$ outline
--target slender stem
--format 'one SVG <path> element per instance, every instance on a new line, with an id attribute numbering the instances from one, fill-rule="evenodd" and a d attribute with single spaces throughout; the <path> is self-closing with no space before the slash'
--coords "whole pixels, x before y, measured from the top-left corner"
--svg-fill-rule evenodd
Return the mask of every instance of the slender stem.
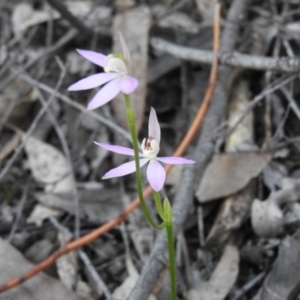
<path id="1" fill-rule="evenodd" d="M 126 113 L 127 117 L 133 145 L 135 158 L 136 170 L 136 178 L 138 195 L 140 200 L 141 207 L 144 213 L 146 218 L 152 227 L 158 230 L 162 230 L 165 226 L 164 222 L 158 226 L 152 218 L 150 212 L 149 212 L 144 199 L 143 194 L 143 190 L 142 186 L 141 175 L 139 159 L 138 143 L 137 138 L 135 124 L 134 112 L 132 108 L 129 95 L 125 94 L 126 108 Z"/>
<path id="2" fill-rule="evenodd" d="M 164 210 L 161 201 L 160 194 L 153 190 L 153 194 L 157 210 L 160 216 L 164 221 L 161 225 L 157 225 L 152 218 L 147 208 L 143 195 L 141 176 L 139 158 L 138 144 L 137 140 L 135 124 L 134 112 L 132 108 L 129 95 L 125 95 L 126 107 L 126 113 L 133 144 L 135 158 L 136 168 L 136 177 L 138 194 L 140 201 L 141 207 L 150 225 L 156 229 L 162 229 L 166 227 L 168 243 L 169 261 L 171 289 L 171 300 L 176 300 L 176 274 L 175 259 L 174 246 L 173 235 L 172 214 L 172 210 L 170 204 L 168 206 L 168 212 Z"/>
<path id="3" fill-rule="evenodd" d="M 174 247 L 173 230 L 172 219 L 170 222 L 166 222 L 166 227 L 168 242 L 169 262 L 170 281 L 171 285 L 171 300 L 176 300 L 176 293 L 177 295 L 176 288 L 176 273 L 175 258 Z"/>

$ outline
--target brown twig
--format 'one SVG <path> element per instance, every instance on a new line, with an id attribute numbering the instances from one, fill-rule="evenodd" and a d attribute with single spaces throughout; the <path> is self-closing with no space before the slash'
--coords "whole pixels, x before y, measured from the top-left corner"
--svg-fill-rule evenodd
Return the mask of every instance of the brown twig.
<path id="1" fill-rule="evenodd" d="M 129 214 L 139 206 L 139 199 L 135 198 L 132 202 L 123 212 L 120 216 L 108 222 L 91 232 L 76 240 L 70 242 L 60 248 L 49 257 L 21 276 L 10 280 L 1 286 L 0 287 L 0 293 L 1 293 L 19 285 L 20 284 L 25 281 L 51 266 L 60 257 L 70 252 L 80 248 L 90 243 L 111 230 L 125 220 Z M 196 116 L 185 137 L 173 154 L 173 156 L 182 156 L 194 137 L 200 126 L 207 110 L 214 91 L 214 86 L 217 76 L 217 56 L 216 54 L 214 61 L 206 93 Z M 215 39 L 214 46 L 214 52 L 217 53 L 219 46 L 219 38 L 220 36 L 219 21 L 217 26 L 214 30 Z M 143 192 L 145 198 L 151 195 L 152 190 L 149 185 Z M 165 169 L 168 174 L 172 170 L 172 165 L 167 165 Z"/>

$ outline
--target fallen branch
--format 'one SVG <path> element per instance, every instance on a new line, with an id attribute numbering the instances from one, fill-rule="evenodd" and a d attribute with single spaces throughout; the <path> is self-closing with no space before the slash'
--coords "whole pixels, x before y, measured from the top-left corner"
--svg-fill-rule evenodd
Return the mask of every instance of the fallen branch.
<path id="1" fill-rule="evenodd" d="M 239 67 L 248 69 L 259 70 L 265 70 L 289 73 L 300 72 L 300 59 L 296 58 L 285 57 L 281 57 L 275 58 L 271 57 L 248 55 L 233 51 L 228 51 L 224 50 L 226 51 L 221 51 L 218 55 L 219 63 L 225 65 L 233 67 Z M 214 53 L 210 51 L 194 49 L 183 46 L 177 45 L 173 43 L 157 38 L 151 38 L 151 44 L 154 49 L 164 53 L 170 54 L 174 57 L 185 60 L 207 64 L 211 64 L 214 59 Z"/>

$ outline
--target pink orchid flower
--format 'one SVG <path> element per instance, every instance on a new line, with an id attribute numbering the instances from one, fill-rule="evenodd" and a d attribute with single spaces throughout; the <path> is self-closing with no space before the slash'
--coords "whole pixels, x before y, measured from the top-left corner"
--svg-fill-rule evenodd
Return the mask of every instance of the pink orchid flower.
<path id="1" fill-rule="evenodd" d="M 70 91 L 86 90 L 101 86 L 105 84 L 96 94 L 89 103 L 87 109 L 92 110 L 101 106 L 112 100 L 120 91 L 126 94 L 131 94 L 136 88 L 138 84 L 138 80 L 132 77 L 128 76 L 128 73 L 130 65 L 130 54 L 124 38 L 120 32 L 119 36 L 123 54 L 111 54 L 106 56 L 98 52 L 77 49 L 79 54 L 91 62 L 104 68 L 104 73 L 100 73 L 89 76 L 71 85 L 68 89 Z"/>
<path id="2" fill-rule="evenodd" d="M 156 157 L 160 149 L 160 141 L 161 133 L 160 126 L 158 122 L 155 110 L 152 107 L 151 110 L 149 119 L 148 134 L 148 138 L 143 140 L 141 147 L 142 153 L 140 151 L 140 168 L 149 162 L 147 170 L 147 178 L 152 188 L 156 191 L 160 191 L 164 184 L 166 177 L 166 173 L 164 167 L 158 162 L 162 162 L 168 164 L 190 164 L 195 163 L 195 161 L 179 157 Z M 131 161 L 121 165 L 118 167 L 111 170 L 104 175 L 101 179 L 106 179 L 116 177 L 118 177 L 132 173 L 136 171 L 135 161 Z M 111 145 L 101 143 L 93 142 L 103 148 L 110 151 L 121 154 L 132 156 L 134 156 L 134 150 L 126 147 Z"/>

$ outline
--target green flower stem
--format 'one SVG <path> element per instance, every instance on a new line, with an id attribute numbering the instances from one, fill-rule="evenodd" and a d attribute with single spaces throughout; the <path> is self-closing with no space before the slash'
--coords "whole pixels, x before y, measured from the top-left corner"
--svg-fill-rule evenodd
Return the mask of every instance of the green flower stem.
<path id="1" fill-rule="evenodd" d="M 168 242 L 169 262 L 170 281 L 171 285 L 171 300 L 176 300 L 176 293 L 177 295 L 176 288 L 176 274 L 175 257 L 174 248 L 173 229 L 172 220 L 166 222 L 166 227 Z"/>
<path id="2" fill-rule="evenodd" d="M 153 228 L 160 230 L 166 228 L 168 244 L 169 262 L 170 277 L 171 287 L 171 300 L 176 300 L 176 268 L 175 264 L 174 241 L 173 236 L 172 213 L 172 209 L 169 200 L 165 198 L 164 205 L 162 205 L 160 195 L 157 191 L 153 191 L 153 195 L 158 213 L 163 220 L 163 224 L 157 225 L 152 218 L 144 200 L 143 193 L 141 175 L 139 159 L 138 142 L 136 133 L 134 112 L 132 108 L 129 95 L 125 95 L 126 107 L 126 113 L 133 144 L 135 160 L 136 168 L 136 177 L 138 194 L 140 201 L 141 207 L 148 221 Z"/>
<path id="3" fill-rule="evenodd" d="M 146 218 L 152 227 L 158 230 L 162 230 L 165 226 L 165 222 L 159 225 L 156 224 L 154 220 L 153 220 L 147 207 L 143 196 L 143 191 L 142 186 L 141 175 L 139 159 L 138 143 L 137 138 L 135 125 L 135 121 L 134 112 L 132 108 L 130 99 L 129 95 L 125 94 L 126 108 L 126 113 L 127 117 L 133 145 L 135 158 L 136 170 L 136 174 L 137 188 L 138 194 L 140 201 L 141 207 L 143 211 Z"/>

